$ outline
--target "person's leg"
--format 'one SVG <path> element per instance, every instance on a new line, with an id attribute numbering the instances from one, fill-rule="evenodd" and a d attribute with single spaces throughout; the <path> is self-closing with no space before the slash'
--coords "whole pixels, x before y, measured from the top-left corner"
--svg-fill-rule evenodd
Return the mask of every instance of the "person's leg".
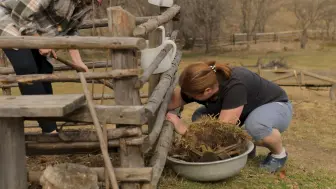
<path id="1" fill-rule="evenodd" d="M 52 64 L 48 61 L 46 57 L 41 55 L 37 49 L 32 49 L 34 50 L 31 50 L 33 55 L 38 69 L 38 73 L 41 74 L 49 74 L 53 73 L 53 68 Z M 46 94 L 53 94 L 53 91 L 51 82 L 42 82 L 43 85 L 45 89 Z"/>
<path id="2" fill-rule="evenodd" d="M 288 127 L 292 118 L 292 107 L 290 103 L 270 103 L 259 107 L 250 113 L 245 122 L 245 127 L 247 131 L 252 137 L 254 140 L 256 145 L 262 146 L 268 148 L 270 152 L 266 159 L 265 159 L 261 165 L 261 167 L 265 168 L 271 172 L 275 172 L 283 167 L 287 159 L 287 154 L 282 144 L 281 133 L 285 131 Z"/>
<path id="3" fill-rule="evenodd" d="M 37 63 L 31 49 L 21 49 L 17 50 L 9 49 L 3 49 L 3 50 L 10 61 L 13 67 L 16 74 L 18 75 L 37 74 L 39 73 L 39 69 L 37 65 Z M 19 82 L 19 88 L 22 95 L 34 95 L 47 94 L 51 94 L 50 91 L 46 91 L 46 89 L 45 85 L 41 82 L 35 82 L 32 84 L 20 84 Z M 42 128 L 42 132 L 47 133 L 54 131 L 57 127 L 55 122 L 45 121 L 40 120 L 42 121 L 38 121 L 41 128 Z"/>

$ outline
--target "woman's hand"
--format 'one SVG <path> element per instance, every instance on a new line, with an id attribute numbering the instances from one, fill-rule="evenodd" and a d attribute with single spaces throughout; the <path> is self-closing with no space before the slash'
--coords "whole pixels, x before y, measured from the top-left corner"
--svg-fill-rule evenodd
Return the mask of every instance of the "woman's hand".
<path id="1" fill-rule="evenodd" d="M 174 127 L 176 132 L 182 135 L 183 135 L 187 132 L 187 128 L 186 126 L 180 118 L 176 115 L 171 113 L 167 113 L 166 117 L 166 121 L 167 120 L 173 123 Z"/>
<path id="2" fill-rule="evenodd" d="M 57 56 L 56 52 L 52 49 L 39 49 L 39 53 L 43 56 L 50 56 L 51 55 L 55 58 L 57 58 Z"/>

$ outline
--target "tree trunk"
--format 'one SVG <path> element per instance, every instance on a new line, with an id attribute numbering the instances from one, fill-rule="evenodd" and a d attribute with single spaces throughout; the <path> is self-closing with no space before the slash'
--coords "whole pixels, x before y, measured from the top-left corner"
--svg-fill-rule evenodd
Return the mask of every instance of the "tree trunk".
<path id="1" fill-rule="evenodd" d="M 308 42 L 308 36 L 307 29 L 304 29 L 302 33 L 300 41 L 300 45 L 301 49 L 305 49 L 306 46 Z"/>
<path id="2" fill-rule="evenodd" d="M 192 50 L 195 44 L 196 38 L 195 36 L 190 36 L 185 32 L 183 32 L 183 36 L 185 43 L 184 42 L 183 50 Z"/>

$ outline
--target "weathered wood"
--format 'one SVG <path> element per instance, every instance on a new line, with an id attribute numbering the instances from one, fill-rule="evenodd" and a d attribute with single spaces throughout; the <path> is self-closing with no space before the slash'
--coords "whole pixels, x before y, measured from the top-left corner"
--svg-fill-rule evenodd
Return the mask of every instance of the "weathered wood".
<path id="1" fill-rule="evenodd" d="M 96 105 L 95 107 L 97 112 L 98 118 L 101 122 L 105 122 L 108 124 L 123 124 L 141 125 L 146 124 L 147 120 L 145 116 L 145 110 L 143 106 L 119 106 L 121 105 L 112 106 L 100 105 Z M 64 117 L 57 120 L 62 121 L 87 122 L 91 122 L 93 121 L 91 117 L 90 116 L 89 110 L 87 106 L 85 106 Z"/>
<path id="2" fill-rule="evenodd" d="M 96 132 L 92 130 L 79 130 L 75 131 L 61 131 L 60 133 L 54 134 L 49 134 L 47 135 L 43 134 L 31 133 L 25 134 L 25 141 L 29 141 L 43 143 L 47 143 L 68 142 L 95 142 L 99 141 Z M 139 127 L 135 127 L 133 128 L 123 128 L 111 129 L 107 130 L 107 139 L 109 140 L 118 139 L 124 137 L 132 137 L 141 136 L 142 132 L 140 128 Z"/>
<path id="3" fill-rule="evenodd" d="M 157 188 L 157 186 L 165 165 L 167 156 L 173 141 L 173 131 L 174 131 L 173 127 L 174 127 L 172 123 L 168 121 L 165 121 L 161 132 L 160 137 L 156 146 L 154 154 L 151 159 L 150 162 L 150 166 L 153 167 L 153 173 L 152 178 L 150 183 L 152 186 L 152 188 Z"/>
<path id="4" fill-rule="evenodd" d="M 146 112 L 147 112 L 149 116 L 153 116 L 159 107 L 162 102 L 163 99 L 167 92 L 167 91 L 171 84 L 173 80 L 174 76 L 178 69 L 179 64 L 182 56 L 182 53 L 181 52 L 177 52 L 175 57 L 172 63 L 172 67 L 169 70 L 162 74 L 162 75 L 158 84 L 155 88 L 153 92 L 149 98 L 147 103 L 145 106 Z"/>
<path id="5" fill-rule="evenodd" d="M 313 77 L 317 79 L 332 83 L 332 84 L 336 84 L 336 80 L 328 77 L 322 76 L 320 76 L 320 75 L 305 71 L 302 71 L 305 75 Z"/>
<path id="6" fill-rule="evenodd" d="M 67 95 L 34 95 L 12 96 L 0 96 L 0 117 L 63 117 L 84 105 L 85 99 L 83 95 L 65 94 Z"/>
<path id="7" fill-rule="evenodd" d="M 113 95 L 106 94 L 102 95 L 94 95 L 93 98 L 95 100 L 99 100 L 103 98 L 104 99 L 115 99 L 115 96 Z M 148 98 L 148 95 L 146 94 L 141 94 L 140 98 Z"/>
<path id="8" fill-rule="evenodd" d="M 144 84 L 148 81 L 150 77 L 153 73 L 158 67 L 161 62 L 166 56 L 171 49 L 172 51 L 173 46 L 171 44 L 167 44 L 160 52 L 153 61 L 150 66 L 146 69 L 142 75 L 138 80 L 136 84 L 137 89 L 138 88 L 142 88 Z"/>
<path id="9" fill-rule="evenodd" d="M 108 21 L 109 29 L 113 37 L 114 36 L 115 37 L 132 36 L 132 31 L 136 24 L 136 18 L 129 12 L 125 10 L 120 6 L 116 6 L 114 7 L 110 7 L 106 10 L 111 14 L 108 14 Z"/>
<path id="10" fill-rule="evenodd" d="M 281 76 L 270 81 L 274 82 L 285 79 L 292 77 L 296 76 L 295 75 L 294 73 L 291 73 L 287 74 L 283 76 Z"/>
<path id="11" fill-rule="evenodd" d="M 330 93 L 330 99 L 332 100 L 336 100 L 336 84 L 333 84 L 330 89 L 329 95 Z"/>
<path id="12" fill-rule="evenodd" d="M 97 133 L 100 145 L 101 153 L 102 151 L 103 158 L 109 177 L 113 189 L 119 189 L 118 183 L 115 176 L 114 170 L 108 151 L 108 145 L 105 140 L 104 138 L 102 129 L 100 124 L 98 118 L 94 105 L 90 91 L 88 90 L 87 83 L 85 77 L 83 73 L 79 73 L 77 74 L 81 77 L 80 78 L 85 96 L 88 103 L 89 110 Z"/>
<path id="13" fill-rule="evenodd" d="M 90 123 L 84 123 L 68 122 L 63 123 L 65 122 L 61 123 L 56 123 L 56 124 L 58 127 L 63 126 L 63 127 L 72 126 L 84 126 L 93 125 Z M 39 124 L 37 123 L 24 123 L 24 127 L 27 128 L 39 128 Z"/>
<path id="14" fill-rule="evenodd" d="M 100 19 L 88 20 L 84 21 L 79 28 L 82 29 L 88 29 L 93 28 L 93 23 L 95 26 L 96 27 L 108 27 L 108 19 L 106 18 L 102 18 L 104 19 Z M 143 23 L 149 20 L 155 18 L 155 16 L 147 16 L 143 17 L 136 17 L 136 24 L 138 25 Z"/>
<path id="15" fill-rule="evenodd" d="M 148 36 L 149 44 L 149 48 L 155 48 L 161 45 L 162 41 L 162 30 L 158 29 L 155 29 L 155 30 L 149 33 Z M 148 92 L 149 96 L 151 96 L 155 88 L 158 84 L 160 80 L 161 74 L 152 74 L 149 79 L 148 84 Z M 151 132 L 153 127 L 154 127 L 155 121 L 155 115 L 151 116 L 148 116 L 148 130 L 149 134 Z"/>
<path id="16" fill-rule="evenodd" d="M 14 75 L 0 76 L 0 83 L 6 83 L 4 84 L 13 83 L 27 83 L 39 81 L 51 81 L 49 82 L 58 81 L 67 82 L 78 81 L 79 79 L 78 75 L 72 74 L 52 73 L 54 74 L 43 74 L 21 75 Z M 88 72 L 84 73 L 84 77 L 88 79 L 102 79 L 121 78 L 133 76 L 137 76 L 139 70 L 137 69 L 132 69 L 124 70 L 118 69 L 120 70 L 114 70 L 106 72 Z"/>
<path id="17" fill-rule="evenodd" d="M 135 17 L 128 12 L 119 7 L 111 7 L 107 9 L 109 23 L 109 30 L 114 37 L 123 36 L 131 36 L 132 32 L 136 25 L 135 21 Z M 137 79 L 136 77 L 121 80 L 115 79 L 114 81 L 115 101 L 117 105 L 141 105 L 139 90 L 135 89 L 134 86 Z M 133 147 L 124 144 L 120 146 L 120 158 L 121 166 L 127 168 L 137 168 L 144 167 L 144 160 L 141 151 L 140 147 Z M 135 52 L 131 50 L 125 51 L 124 49 L 123 51 L 111 50 L 112 64 L 112 69 L 128 69 L 137 68 L 137 62 L 135 56 Z M 136 189 L 140 187 L 138 183 L 122 183 L 122 189 Z M 123 142 L 124 138 L 119 141 Z M 121 127 L 118 124 L 117 127 Z"/>
<path id="18" fill-rule="evenodd" d="M 104 81 L 106 82 L 104 83 L 100 81 L 93 80 L 89 79 L 91 80 L 88 80 L 88 82 L 92 82 L 96 84 L 102 84 L 110 88 L 111 89 L 113 89 L 113 85 L 112 82 L 108 81 Z M 0 82 L 0 88 L 9 88 L 18 87 L 18 83 L 2 84 Z M 81 82 L 79 80 L 75 80 L 73 81 L 52 81 L 55 82 L 59 82 L 63 83 L 68 82 L 77 83 Z M 29 84 L 28 82 L 27 84 Z"/>
<path id="19" fill-rule="evenodd" d="M 95 153 L 99 153 L 100 151 L 100 146 L 99 142 L 70 142 L 48 143 L 42 143 L 30 142 L 26 142 L 27 155 L 29 156 L 34 155 L 50 155 L 71 154 L 78 154 Z M 127 145 L 132 146 L 139 146 L 143 144 L 143 138 L 145 137 L 132 137 L 130 138 L 126 138 L 125 141 Z M 118 139 L 114 139 L 116 140 L 112 140 L 108 141 L 108 149 L 111 150 L 115 148 L 119 148 L 120 146 L 120 140 Z"/>
<path id="20" fill-rule="evenodd" d="M 0 163 L 1 167 L 0 172 L 0 189 L 27 189 L 28 185 L 27 184 L 27 174 L 25 170 L 26 164 L 25 152 L 24 135 L 24 129 L 23 122 L 22 118 L 6 118 L 2 117 L 0 120 L 0 139 L 1 143 L 0 148 Z"/>
<path id="21" fill-rule="evenodd" d="M 106 48 L 113 49 L 138 49 L 140 50 L 146 48 L 146 43 L 145 39 L 141 38 L 129 37 L 81 37 L 77 36 L 65 37 L 47 37 L 23 36 L 18 37 L 0 37 L 0 48 L 3 49 L 11 48 L 30 49 L 39 49 L 43 48 L 48 49 L 108 49 Z"/>
<path id="22" fill-rule="evenodd" d="M 168 106 L 168 104 L 171 99 L 171 97 L 176 86 L 178 82 L 178 78 L 177 75 L 172 83 L 168 85 L 170 86 L 167 92 L 161 105 L 155 121 L 155 124 L 152 130 L 146 138 L 145 137 L 144 143 L 142 148 L 144 153 L 146 153 L 153 148 L 153 146 L 156 142 L 161 132 L 163 123 L 164 123 Z"/>
<path id="23" fill-rule="evenodd" d="M 180 6 L 176 5 L 173 5 L 173 6 L 169 8 L 164 12 L 160 15 L 155 18 L 151 19 L 150 19 L 146 22 L 142 24 L 141 24 L 134 29 L 133 34 L 135 36 L 144 36 L 155 29 L 159 26 L 164 24 L 168 22 L 174 18 L 179 12 L 180 10 Z"/>
<path id="24" fill-rule="evenodd" d="M 116 177 L 118 181 L 123 182 L 150 182 L 152 175 L 152 168 L 148 167 L 143 167 L 145 168 L 115 168 Z M 42 172 L 34 171 L 29 171 L 28 174 L 28 180 L 31 182 L 38 182 L 41 180 L 39 180 L 42 174 Z M 100 167 L 89 168 L 98 174 L 98 181 L 104 181 L 105 179 L 104 172 L 104 168 Z"/>
<path id="25" fill-rule="evenodd" d="M 57 58 L 53 57 L 57 60 L 74 69 L 79 72 L 84 72 L 86 71 L 82 68 L 76 65 L 71 62 L 59 57 L 57 57 Z M 98 80 L 98 82 L 99 82 L 112 89 L 113 89 L 113 84 L 109 82 L 102 79 Z M 107 66 L 107 62 L 105 66 L 106 68 Z"/>
<path id="26" fill-rule="evenodd" d="M 107 63 L 108 62 L 85 62 L 84 64 L 90 69 L 94 67 L 97 68 L 105 68 Z M 55 72 L 60 71 L 68 71 L 73 69 L 70 66 L 62 64 L 56 63 L 57 64 L 53 64 L 53 68 Z M 0 75 L 2 75 L 15 74 L 13 67 L 0 67 Z M 63 60 L 66 60 L 62 58 L 60 58 Z M 60 60 L 59 56 L 58 59 L 59 60 Z"/>

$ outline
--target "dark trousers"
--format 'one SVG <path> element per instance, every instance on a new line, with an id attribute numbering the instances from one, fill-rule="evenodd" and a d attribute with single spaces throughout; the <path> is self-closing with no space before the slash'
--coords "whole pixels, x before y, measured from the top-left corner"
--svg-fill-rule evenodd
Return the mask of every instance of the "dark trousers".
<path id="1" fill-rule="evenodd" d="M 14 69 L 16 75 L 39 74 L 48 74 L 53 73 L 53 67 L 50 63 L 45 56 L 40 55 L 39 51 L 35 49 L 21 49 L 17 50 L 9 49 L 2 49 L 10 61 Z M 19 88 L 22 95 L 38 95 L 53 94 L 51 82 L 35 82 L 32 84 L 19 84 Z M 55 121 L 38 120 L 39 125 L 42 129 L 42 132 L 47 133 L 54 131 L 57 127 Z"/>

